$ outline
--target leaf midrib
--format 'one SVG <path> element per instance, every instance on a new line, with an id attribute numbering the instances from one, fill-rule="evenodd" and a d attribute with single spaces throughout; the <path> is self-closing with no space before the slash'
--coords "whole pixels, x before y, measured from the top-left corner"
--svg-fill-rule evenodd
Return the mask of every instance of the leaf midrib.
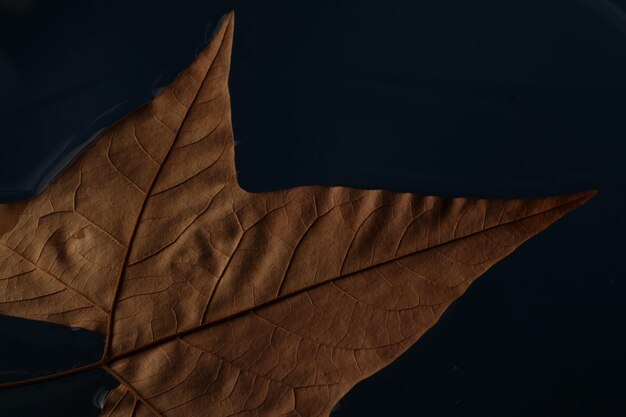
<path id="1" fill-rule="evenodd" d="M 300 294 L 347 278 L 382 266 L 387 264 L 411 257 L 423 252 L 429 251 L 448 244 L 461 240 L 495 229 L 503 227 L 541 216 L 547 213 L 572 206 L 578 206 L 580 202 L 588 199 L 589 195 L 585 195 L 576 199 L 550 208 L 531 215 L 522 217 L 492 226 L 430 246 L 399 256 L 373 264 L 367 267 L 334 277 L 319 282 L 279 296 L 275 298 L 211 321 L 179 331 L 170 335 L 156 339 L 144 345 L 110 357 L 107 363 L 112 362 L 129 357 L 167 342 L 243 316 L 247 314 Z"/>

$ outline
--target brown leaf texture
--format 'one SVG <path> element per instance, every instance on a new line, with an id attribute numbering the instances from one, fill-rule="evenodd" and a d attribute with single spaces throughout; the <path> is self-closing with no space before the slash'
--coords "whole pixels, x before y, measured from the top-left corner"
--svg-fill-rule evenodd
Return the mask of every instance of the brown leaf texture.
<path id="1" fill-rule="evenodd" d="M 377 190 L 311 186 L 256 194 L 241 189 L 236 181 L 228 83 L 234 17 L 230 13 L 196 61 L 150 103 L 114 125 L 74 161 L 43 193 L 28 202 L 0 207 L 0 313 L 90 329 L 106 336 L 105 354 L 98 363 L 22 383 L 37 382 L 102 367 L 120 381 L 120 386 L 108 395 L 103 416 L 328 416 L 332 406 L 355 384 L 393 361 L 438 320 L 444 310 L 479 276 L 525 241 L 591 197 L 593 192 L 556 197 L 520 200 L 449 199 Z"/>

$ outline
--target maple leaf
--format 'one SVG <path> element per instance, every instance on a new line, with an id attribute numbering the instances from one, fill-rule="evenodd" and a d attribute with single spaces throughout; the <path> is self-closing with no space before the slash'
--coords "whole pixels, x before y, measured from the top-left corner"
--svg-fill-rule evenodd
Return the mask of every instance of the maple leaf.
<path id="1" fill-rule="evenodd" d="M 327 188 L 311 186 L 267 193 L 248 193 L 236 183 L 233 136 L 227 82 L 233 34 L 232 12 L 194 63 L 150 103 L 114 125 L 74 161 L 43 193 L 29 201 L 0 207 L 0 313 L 89 329 L 106 336 L 105 352 L 99 362 L 47 376 L 1 385 L 6 388 L 58 378 L 102 367 L 121 383 L 106 399 L 104 416 L 327 416 L 336 402 L 355 384 L 393 361 L 438 320 L 444 310 L 481 274 L 528 239 L 590 198 L 594 192 L 525 200 L 452 199 L 340 187 Z"/>

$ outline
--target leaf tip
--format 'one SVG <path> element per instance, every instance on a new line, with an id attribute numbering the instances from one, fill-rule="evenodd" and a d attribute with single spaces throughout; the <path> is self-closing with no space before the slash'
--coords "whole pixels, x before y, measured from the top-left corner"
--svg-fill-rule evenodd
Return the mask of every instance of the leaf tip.
<path id="1" fill-rule="evenodd" d="M 591 189 L 589 190 L 588 190 L 573 194 L 572 195 L 574 201 L 571 203 L 576 203 L 576 207 L 580 206 L 584 204 L 600 192 L 596 189 Z"/>
<path id="2" fill-rule="evenodd" d="M 552 223 L 588 202 L 592 198 L 598 193 L 598 190 L 593 189 L 571 194 L 552 197 L 549 197 L 543 201 L 547 201 L 548 210 L 543 211 L 543 216 L 548 218 L 548 224 Z"/>

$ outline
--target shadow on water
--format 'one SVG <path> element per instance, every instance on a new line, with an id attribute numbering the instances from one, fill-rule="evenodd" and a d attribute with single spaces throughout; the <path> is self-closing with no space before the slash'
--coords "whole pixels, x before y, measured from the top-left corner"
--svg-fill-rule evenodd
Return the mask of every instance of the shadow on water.
<path id="1" fill-rule="evenodd" d="M 255 192 L 307 184 L 346 185 L 451 196 L 516 197 L 557 194 L 598 187 L 600 194 L 494 267 L 445 313 L 440 322 L 400 359 L 347 394 L 333 416 L 495 415 L 560 415 L 621 408 L 618 378 L 625 372 L 625 291 L 622 238 L 626 230 L 626 141 L 626 30 L 624 1 L 399 1 L 327 1 L 313 3 L 235 1 L 236 23 L 231 88 L 238 174 L 242 187 Z M 183 6 L 170 1 L 122 3 L 65 1 L 63 7 L 36 0 L 11 8 L 12 1 L 0 1 L 0 85 L 2 122 L 0 133 L 0 199 L 24 199 L 40 188 L 97 132 L 147 100 L 190 62 L 221 14 L 230 6 L 193 0 Z M 78 362 L 98 360 L 103 339 L 87 332 L 2 317 L 0 321 L 0 368 L 11 378 L 73 367 Z M 99 389 L 114 384 L 104 373 L 95 373 L 0 393 L 0 403 L 10 416 L 41 415 L 42 410 L 64 410 L 59 415 L 98 415 L 92 399 Z"/>

